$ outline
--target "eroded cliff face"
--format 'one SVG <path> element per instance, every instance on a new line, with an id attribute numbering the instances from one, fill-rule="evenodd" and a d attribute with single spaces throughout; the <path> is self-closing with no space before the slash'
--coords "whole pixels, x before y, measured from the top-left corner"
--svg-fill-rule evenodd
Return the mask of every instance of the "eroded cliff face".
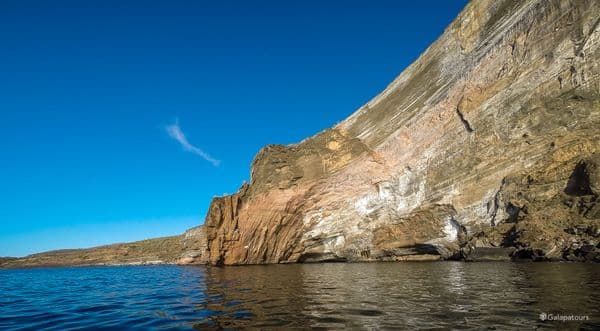
<path id="1" fill-rule="evenodd" d="M 380 94 L 338 125 L 294 145 L 286 146 L 270 145 L 260 151 L 252 164 L 251 181 L 233 195 L 214 198 L 205 222 L 207 248 L 194 261 L 216 264 L 242 264 L 329 261 L 426 260 L 453 258 L 513 258 L 597 260 L 600 211 L 600 52 L 600 1 L 488 1 L 472 1 L 435 43 Z"/>

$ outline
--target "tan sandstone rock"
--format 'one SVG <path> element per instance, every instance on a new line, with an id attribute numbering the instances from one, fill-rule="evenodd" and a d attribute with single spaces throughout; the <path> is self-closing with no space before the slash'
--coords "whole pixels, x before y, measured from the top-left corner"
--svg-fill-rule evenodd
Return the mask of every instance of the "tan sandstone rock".
<path id="1" fill-rule="evenodd" d="M 380 94 L 336 126 L 292 146 L 270 145 L 261 150 L 252 163 L 251 181 L 234 194 L 212 200 L 204 225 L 188 230 L 184 235 L 88 249 L 49 252 L 18 259 L 0 259 L 0 267 L 55 265 L 176 263 L 245 264 L 339 261 L 424 261 L 451 259 L 500 261 L 511 259 L 600 261 L 600 0 L 480 0 L 470 2 L 443 34 L 411 65 Z"/>
<path id="2" fill-rule="evenodd" d="M 214 264 L 239 264 L 338 261 L 411 260 L 467 257 L 474 251 L 487 256 L 497 251 L 500 257 L 544 259 L 594 259 L 594 247 L 598 244 L 600 143 L 600 1 L 483 0 L 470 2 L 459 16 L 427 50 L 380 94 L 339 124 L 297 144 L 288 146 L 270 145 L 259 152 L 252 165 L 252 180 L 233 195 L 214 198 L 205 221 L 207 245 L 202 260 Z"/>

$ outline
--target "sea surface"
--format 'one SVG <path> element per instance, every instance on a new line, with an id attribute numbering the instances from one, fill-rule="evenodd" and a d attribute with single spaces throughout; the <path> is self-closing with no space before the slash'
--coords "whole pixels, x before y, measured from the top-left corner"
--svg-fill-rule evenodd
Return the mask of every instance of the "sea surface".
<path id="1" fill-rule="evenodd" d="M 91 267 L 0 270 L 0 330 L 75 330 L 163 330 L 170 329 L 193 330 L 252 328 L 273 329 L 300 328 L 351 329 L 412 329 L 453 328 L 468 329 L 497 328 L 600 329 L 600 264 L 518 263 L 406 262 L 408 263 L 307 264 L 227 267 L 180 266 Z M 584 321 L 560 321 L 569 318 Z"/>

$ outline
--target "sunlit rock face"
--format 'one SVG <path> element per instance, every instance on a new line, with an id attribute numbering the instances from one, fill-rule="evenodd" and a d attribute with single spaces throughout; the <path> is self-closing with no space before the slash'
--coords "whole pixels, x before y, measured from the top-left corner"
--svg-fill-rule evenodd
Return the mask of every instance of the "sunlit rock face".
<path id="1" fill-rule="evenodd" d="M 204 255 L 206 252 L 206 232 L 203 226 L 198 226 L 187 230 L 180 238 L 182 248 L 180 257 L 176 262 L 181 265 L 190 264 L 204 263 L 205 259 Z"/>
<path id="2" fill-rule="evenodd" d="M 600 173 L 600 1 L 471 1 L 438 40 L 380 94 L 341 123 L 297 144 L 288 146 L 270 145 L 260 151 L 252 164 L 251 181 L 233 195 L 214 198 L 205 221 L 206 247 L 199 260 L 213 264 L 286 263 L 290 262 L 467 259 L 496 254 L 492 259 L 512 258 L 598 260 Z"/>

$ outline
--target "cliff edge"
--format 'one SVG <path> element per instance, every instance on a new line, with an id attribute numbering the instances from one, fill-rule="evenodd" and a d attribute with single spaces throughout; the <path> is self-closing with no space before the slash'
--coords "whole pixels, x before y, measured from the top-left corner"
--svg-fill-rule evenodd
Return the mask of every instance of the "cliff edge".
<path id="1" fill-rule="evenodd" d="M 270 145 L 260 151 L 252 164 L 251 181 L 233 195 L 214 198 L 205 221 L 206 249 L 199 257 L 185 260 L 190 263 L 236 264 L 287 263 L 291 262 L 468 259 L 598 260 L 600 172 L 600 1 L 499 1 L 483 0 L 470 2 L 459 16 L 427 50 L 380 94 L 339 124 L 297 144 L 288 146 Z"/>
<path id="2" fill-rule="evenodd" d="M 600 0 L 532 0 L 482 0 L 470 2 L 439 38 L 381 93 L 341 123 L 299 143 L 290 146 L 270 145 L 262 149 L 251 164 L 251 180 L 232 195 L 212 199 L 204 224 L 179 236 L 86 249 L 48 252 L 17 259 L 0 258 L 0 267 L 168 263 L 221 265 L 343 261 L 413 261 L 455 259 L 471 261 L 494 260 L 560 260 L 600 262 Z"/>

